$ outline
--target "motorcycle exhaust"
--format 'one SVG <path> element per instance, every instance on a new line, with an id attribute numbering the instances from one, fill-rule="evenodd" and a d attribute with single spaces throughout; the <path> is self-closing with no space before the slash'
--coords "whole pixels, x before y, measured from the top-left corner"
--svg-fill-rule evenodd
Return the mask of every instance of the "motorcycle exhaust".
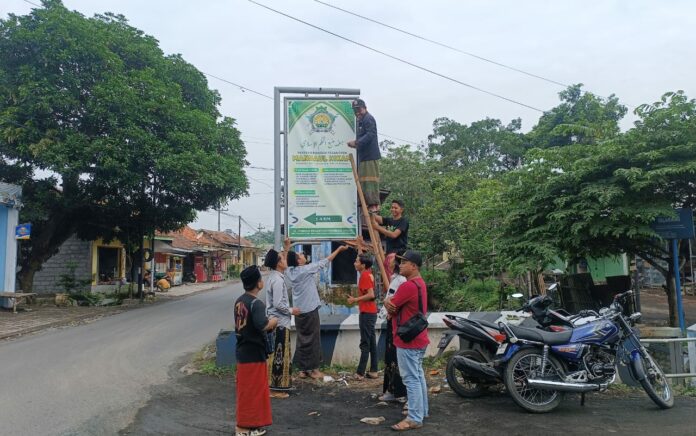
<path id="1" fill-rule="evenodd" d="M 480 363 L 468 358 L 461 356 L 454 356 L 453 358 L 454 366 L 459 370 L 472 375 L 494 380 L 499 381 L 501 377 L 498 371 L 492 367 L 484 363 Z"/>
<path id="2" fill-rule="evenodd" d="M 601 390 L 606 387 L 606 385 L 582 383 L 570 383 L 557 381 L 553 381 L 534 379 L 527 379 L 527 386 L 530 388 L 534 388 L 544 390 L 553 390 L 565 392 L 581 393 Z"/>

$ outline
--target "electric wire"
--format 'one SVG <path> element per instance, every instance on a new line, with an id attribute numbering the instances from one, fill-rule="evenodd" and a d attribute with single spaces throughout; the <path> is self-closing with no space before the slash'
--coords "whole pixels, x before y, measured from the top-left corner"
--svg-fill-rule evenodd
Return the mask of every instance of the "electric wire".
<path id="1" fill-rule="evenodd" d="M 246 0 L 249 2 L 272 12 L 323 32 L 381 55 L 423 71 L 460 85 L 505 101 L 536 111 L 542 113 L 545 111 L 527 104 L 465 82 L 423 66 L 362 43 L 349 38 L 303 20 L 253 0 Z"/>
<path id="2" fill-rule="evenodd" d="M 376 24 L 410 36 L 436 45 L 448 49 L 477 59 L 504 68 L 532 77 L 560 86 L 566 88 L 570 86 L 561 82 L 533 73 L 493 60 L 458 48 L 402 29 L 348 10 L 320 0 L 314 0 L 315 2 L 340 11 L 359 18 Z"/>

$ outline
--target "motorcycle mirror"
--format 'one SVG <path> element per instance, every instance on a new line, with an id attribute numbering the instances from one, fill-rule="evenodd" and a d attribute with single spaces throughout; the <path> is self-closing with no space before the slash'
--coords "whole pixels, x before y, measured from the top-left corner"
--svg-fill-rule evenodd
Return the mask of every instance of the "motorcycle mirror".
<path id="1" fill-rule="evenodd" d="M 511 294 L 511 298 L 518 299 L 523 298 L 523 294 L 521 293 L 513 293 L 515 294 Z"/>

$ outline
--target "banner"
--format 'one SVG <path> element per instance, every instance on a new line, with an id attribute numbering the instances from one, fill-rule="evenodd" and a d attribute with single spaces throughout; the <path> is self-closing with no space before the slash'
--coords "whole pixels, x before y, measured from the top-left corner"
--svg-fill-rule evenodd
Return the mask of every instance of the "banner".
<path id="1" fill-rule="evenodd" d="M 16 226 L 15 229 L 15 239 L 20 240 L 30 240 L 31 234 L 31 227 L 32 227 L 31 223 L 24 223 L 26 224 L 21 224 Z"/>
<path id="2" fill-rule="evenodd" d="M 355 150 L 346 146 L 349 140 L 355 139 L 356 121 L 351 105 L 351 99 L 286 99 L 286 204 L 287 235 L 292 239 L 312 240 L 355 239 L 358 235 L 357 190 L 349 157 L 351 152 L 356 159 Z"/>

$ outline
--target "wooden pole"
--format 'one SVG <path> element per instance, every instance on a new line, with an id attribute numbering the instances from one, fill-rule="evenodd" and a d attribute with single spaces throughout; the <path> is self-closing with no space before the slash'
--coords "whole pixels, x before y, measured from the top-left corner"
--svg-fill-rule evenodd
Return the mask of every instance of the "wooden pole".
<path id="1" fill-rule="evenodd" d="M 363 191 L 360 182 L 354 158 L 352 154 L 349 154 L 349 156 L 358 193 L 364 218 L 367 222 L 371 242 L 382 278 L 383 290 L 388 290 L 389 284 L 389 279 L 384 266 L 384 256 L 379 237 L 373 226 L 372 221 L 365 200 Z"/>

